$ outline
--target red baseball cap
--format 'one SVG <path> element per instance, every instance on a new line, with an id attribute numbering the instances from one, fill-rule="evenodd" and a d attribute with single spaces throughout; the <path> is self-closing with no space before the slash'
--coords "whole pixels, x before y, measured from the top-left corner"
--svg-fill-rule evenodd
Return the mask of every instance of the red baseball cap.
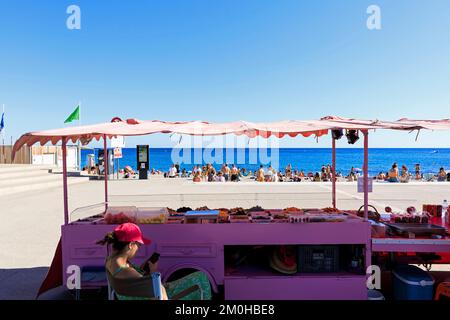
<path id="1" fill-rule="evenodd" d="M 148 238 L 143 237 L 142 233 L 140 229 L 136 224 L 132 223 L 124 223 L 120 225 L 114 230 L 114 232 L 118 240 L 122 242 L 137 242 L 141 244 L 147 245 L 151 243 L 151 240 L 147 239 Z"/>

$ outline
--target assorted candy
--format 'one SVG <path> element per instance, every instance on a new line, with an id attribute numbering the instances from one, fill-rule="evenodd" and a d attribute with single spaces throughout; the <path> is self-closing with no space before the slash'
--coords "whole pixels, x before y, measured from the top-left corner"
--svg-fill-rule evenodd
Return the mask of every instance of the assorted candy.
<path id="1" fill-rule="evenodd" d="M 159 214 L 159 215 L 151 217 L 139 218 L 137 219 L 137 223 L 142 224 L 161 224 L 166 222 L 166 220 L 167 216 L 164 214 Z"/>
<path id="2" fill-rule="evenodd" d="M 390 213 L 390 221 L 394 223 L 398 223 L 421 224 L 428 224 L 430 221 L 431 216 L 428 212 L 422 211 L 424 212 L 417 212 L 416 208 L 412 206 L 411 206 L 406 209 L 406 213 L 393 213 L 392 209 L 390 207 L 386 207 L 385 209 L 386 213 Z"/>
<path id="3" fill-rule="evenodd" d="M 105 215 L 104 220 L 107 224 L 121 224 L 131 222 L 131 223 L 135 223 L 137 222 L 135 217 L 126 214 L 122 212 L 121 213 L 115 214 L 113 214 L 109 213 Z"/>
<path id="4" fill-rule="evenodd" d="M 346 220 L 347 217 L 340 210 L 331 208 L 317 209 L 302 209 L 294 207 L 290 207 L 283 209 L 265 209 L 260 206 L 255 206 L 248 209 L 237 207 L 229 209 L 225 208 L 215 209 L 218 213 L 216 218 L 210 222 L 217 223 L 296 223 L 319 222 L 340 222 Z M 135 210 L 131 213 L 122 212 L 122 211 L 109 212 L 104 216 L 103 223 L 110 224 L 119 224 L 129 222 L 141 224 L 179 224 L 187 222 L 186 213 L 194 211 L 212 211 L 206 205 L 193 210 L 189 207 L 182 207 L 177 209 L 169 208 L 143 208 Z M 191 218 L 190 223 L 196 222 Z"/>

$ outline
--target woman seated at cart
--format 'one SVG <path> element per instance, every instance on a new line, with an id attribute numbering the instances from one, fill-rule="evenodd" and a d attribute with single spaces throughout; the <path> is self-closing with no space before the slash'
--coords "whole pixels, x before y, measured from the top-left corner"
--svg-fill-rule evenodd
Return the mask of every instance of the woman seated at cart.
<path id="1" fill-rule="evenodd" d="M 106 258 L 105 267 L 109 283 L 114 290 L 119 300 L 150 300 L 154 299 L 153 285 L 151 274 L 158 271 L 158 262 L 153 263 L 149 261 L 145 262 L 140 266 L 134 265 L 131 261 L 135 256 L 141 246 L 150 244 L 150 240 L 143 237 L 141 230 L 136 224 L 130 223 L 125 223 L 120 225 L 112 232 L 105 235 L 104 239 L 97 242 L 98 244 L 112 246 L 112 253 Z M 208 277 L 203 272 L 194 272 L 182 278 L 161 286 L 162 300 L 168 300 L 186 293 L 183 299 L 190 300 L 207 299 L 211 299 L 211 289 Z"/>

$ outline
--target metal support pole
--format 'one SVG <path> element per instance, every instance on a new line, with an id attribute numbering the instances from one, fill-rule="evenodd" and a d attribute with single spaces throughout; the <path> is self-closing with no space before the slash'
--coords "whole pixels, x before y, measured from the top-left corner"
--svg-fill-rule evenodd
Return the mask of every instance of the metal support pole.
<path id="1" fill-rule="evenodd" d="M 368 166 L 369 162 L 368 155 L 368 134 L 369 136 L 368 130 L 363 130 L 362 132 L 364 136 L 364 163 L 363 172 L 364 176 L 363 180 L 364 188 L 364 221 L 367 222 L 368 220 L 368 207 L 369 201 L 368 197 L 369 193 L 368 186 L 369 182 L 368 171 Z M 372 263 L 372 244 L 370 230 L 369 228 L 368 240 L 366 244 L 365 251 L 365 264 L 366 270 Z"/>
<path id="2" fill-rule="evenodd" d="M 368 169 L 368 130 L 363 130 L 364 140 L 364 165 L 363 169 L 364 179 L 364 221 L 368 221 Z"/>
<path id="3" fill-rule="evenodd" d="M 332 140 L 332 205 L 335 210 L 337 208 L 336 195 L 336 141 L 333 137 Z"/>
<path id="4" fill-rule="evenodd" d="M 108 207 L 108 177 L 109 163 L 108 165 L 109 159 L 108 155 L 107 142 L 107 136 L 105 135 L 103 136 L 104 144 L 104 167 L 105 193 L 105 213 Z"/>
<path id="5" fill-rule="evenodd" d="M 68 193 L 67 172 L 67 140 L 64 136 L 62 139 L 62 152 L 63 172 L 63 187 L 64 207 L 64 223 L 66 226 L 69 222 L 69 218 L 68 197 Z"/>
<path id="6" fill-rule="evenodd" d="M 119 176 L 120 164 L 120 160 L 118 157 L 117 162 L 117 180 L 119 180 Z"/>

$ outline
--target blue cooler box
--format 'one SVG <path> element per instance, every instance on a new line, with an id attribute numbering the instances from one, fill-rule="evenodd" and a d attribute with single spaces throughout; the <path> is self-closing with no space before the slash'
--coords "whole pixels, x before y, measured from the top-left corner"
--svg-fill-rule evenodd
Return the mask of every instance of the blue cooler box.
<path id="1" fill-rule="evenodd" d="M 434 280 L 427 272 L 415 266 L 409 265 L 403 265 L 396 268 L 393 272 L 393 276 L 394 296 L 396 300 L 432 300 L 433 296 Z"/>

